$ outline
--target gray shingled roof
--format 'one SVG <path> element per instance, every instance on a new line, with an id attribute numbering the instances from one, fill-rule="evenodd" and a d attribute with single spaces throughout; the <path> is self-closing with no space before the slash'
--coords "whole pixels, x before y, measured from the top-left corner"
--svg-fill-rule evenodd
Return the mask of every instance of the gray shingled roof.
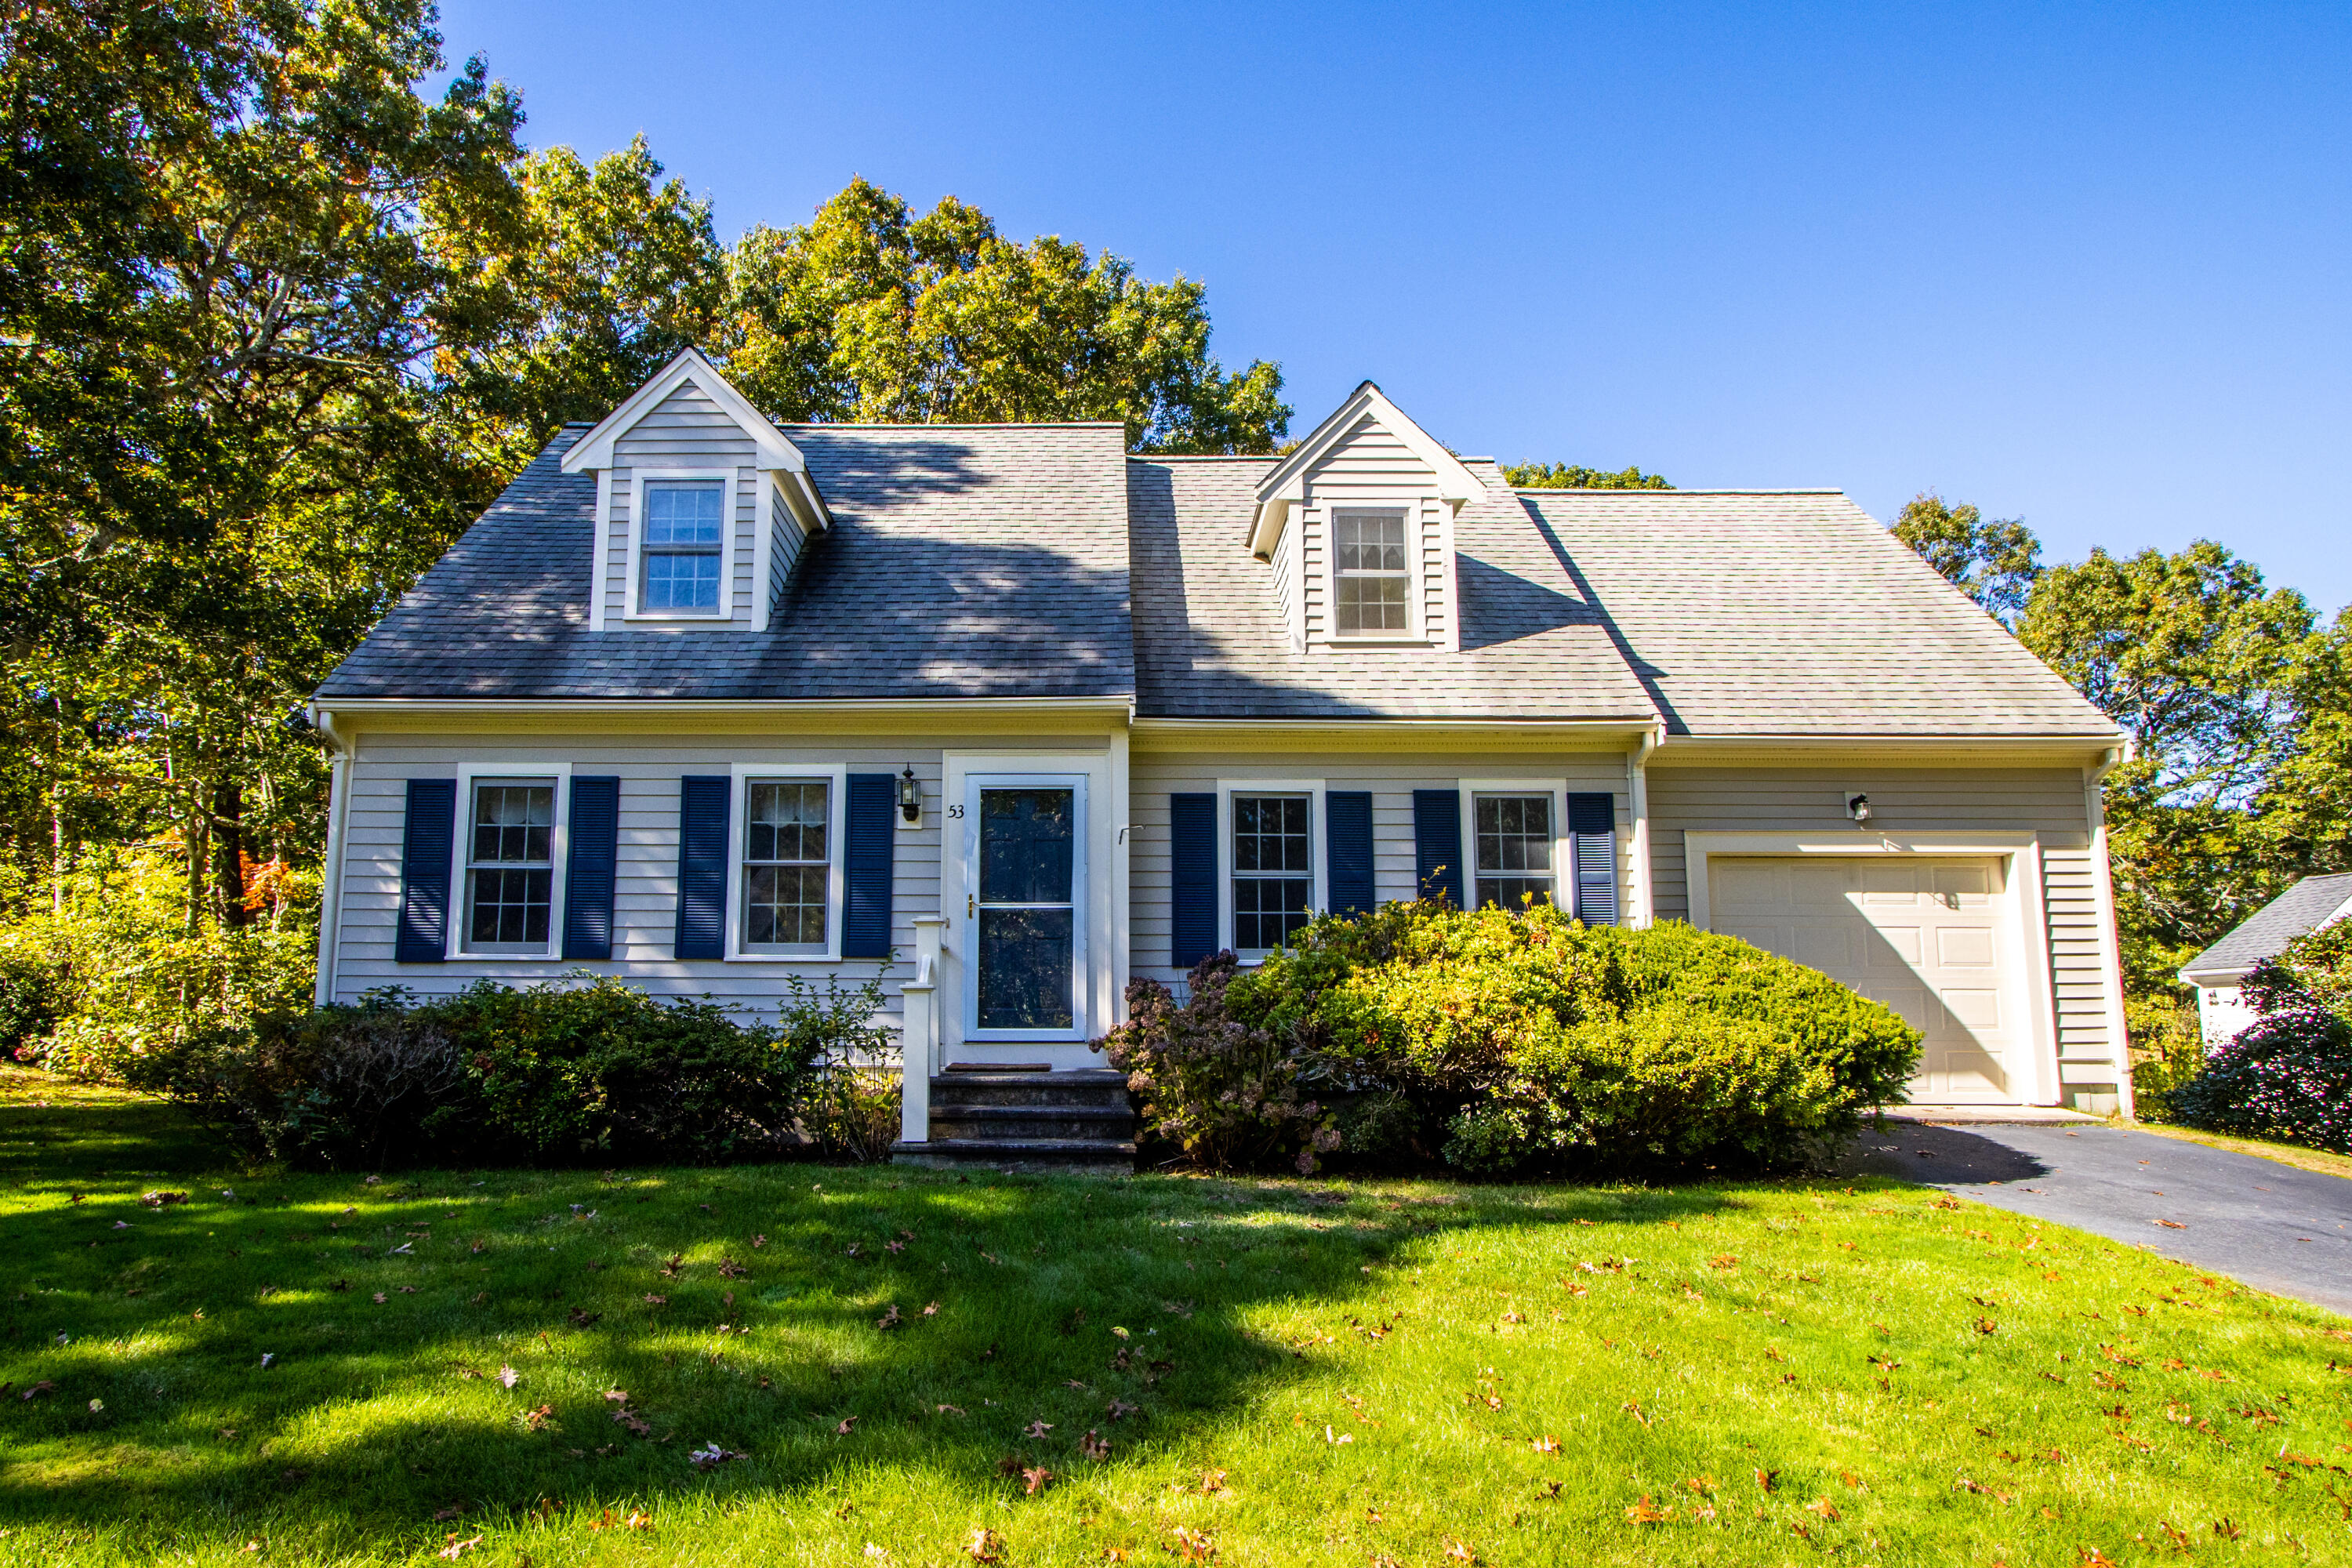
<path id="1" fill-rule="evenodd" d="M 1549 490 L 1518 493 L 1569 560 L 1579 588 L 1596 600 L 1619 644 L 1676 735 L 2114 736 L 2116 726 L 1888 531 L 1840 492 Z"/>
<path id="2" fill-rule="evenodd" d="M 2181 966 L 2182 973 L 2210 976 L 2241 975 L 2263 960 L 2274 956 L 2295 939 L 2322 925 L 2352 898 L 2352 873 L 2305 877 L 2239 925 L 2213 945 Z"/>
<path id="3" fill-rule="evenodd" d="M 1105 425 L 976 426 L 785 426 L 826 499 L 835 525 L 810 542 L 787 603 L 766 633 L 588 626 L 594 481 L 560 472 L 560 457 L 587 426 L 562 431 L 320 689 L 320 697 L 779 700 L 1130 696 L 1134 689 L 1122 427 Z"/>
<path id="4" fill-rule="evenodd" d="M 2115 727 L 1853 503 L 1835 492 L 1509 491 L 1491 461 L 1465 460 L 1486 489 L 1454 521 L 1463 647 L 1292 652 L 1267 567 L 1241 544 L 1269 458 L 1127 458 L 1116 424 L 961 426 L 782 426 L 803 452 L 836 521 L 804 552 L 789 598 L 765 632 L 588 626 L 593 480 L 561 472 L 560 458 L 585 426 L 562 431 L 320 689 L 320 699 L 791 700 L 1131 697 L 1145 716 L 1287 719 L 1431 717 L 1654 721 L 1685 735 L 2113 736 Z"/>
<path id="5" fill-rule="evenodd" d="M 1272 461 L 1262 458 L 1131 459 L 1129 465 L 1139 713 L 1160 717 L 1403 717 L 1590 719 L 1652 722 L 1655 710 L 1612 645 L 1604 623 L 1487 460 L 1466 465 L 1489 487 L 1485 498 L 1464 506 L 1454 521 L 1462 652 L 1402 647 L 1293 652 L 1276 596 L 1272 568 L 1242 545 L 1255 506 L 1254 489 Z"/>

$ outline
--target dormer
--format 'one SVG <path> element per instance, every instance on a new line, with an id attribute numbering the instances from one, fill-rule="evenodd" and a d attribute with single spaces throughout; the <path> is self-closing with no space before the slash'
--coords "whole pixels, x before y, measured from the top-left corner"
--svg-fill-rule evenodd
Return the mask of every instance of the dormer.
<path id="1" fill-rule="evenodd" d="M 1459 622 L 1453 524 L 1460 507 L 1484 493 L 1484 486 L 1454 456 L 1389 401 L 1375 384 L 1366 380 L 1266 475 L 1258 487 L 1247 547 L 1269 566 L 1294 649 L 1342 651 L 1350 647 L 1405 646 L 1459 650 Z"/>
<path id="2" fill-rule="evenodd" d="M 765 631 L 806 541 L 831 521 L 801 452 L 696 351 L 688 348 L 572 447 L 562 462 L 563 472 L 593 474 L 596 486 L 590 628 Z"/>

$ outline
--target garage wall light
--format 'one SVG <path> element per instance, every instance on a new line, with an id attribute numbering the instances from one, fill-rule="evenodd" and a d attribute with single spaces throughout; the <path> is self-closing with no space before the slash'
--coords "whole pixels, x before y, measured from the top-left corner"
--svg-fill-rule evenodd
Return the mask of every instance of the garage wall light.
<path id="1" fill-rule="evenodd" d="M 1848 795 L 1845 802 L 1847 814 L 1857 826 L 1867 826 L 1872 818 L 1872 809 L 1866 794 L 1855 793 Z"/>

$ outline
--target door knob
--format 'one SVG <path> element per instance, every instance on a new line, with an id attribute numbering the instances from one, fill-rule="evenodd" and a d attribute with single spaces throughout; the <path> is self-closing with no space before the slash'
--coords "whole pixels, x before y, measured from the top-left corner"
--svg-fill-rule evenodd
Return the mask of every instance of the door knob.
<path id="1" fill-rule="evenodd" d="M 976 917 L 976 895 L 968 895 L 967 903 L 967 911 L 968 919 Z"/>

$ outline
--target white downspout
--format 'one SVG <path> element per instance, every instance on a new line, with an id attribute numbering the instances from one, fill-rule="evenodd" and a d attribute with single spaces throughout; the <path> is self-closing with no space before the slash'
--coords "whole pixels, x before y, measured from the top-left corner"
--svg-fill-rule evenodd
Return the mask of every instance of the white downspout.
<path id="1" fill-rule="evenodd" d="M 1646 762 L 1661 741 L 1660 730 L 1643 731 L 1634 750 L 1628 756 L 1628 777 L 1631 821 L 1631 889 L 1633 905 L 1632 925 L 1643 929 L 1654 923 L 1654 914 L 1646 782 Z"/>
<path id="2" fill-rule="evenodd" d="M 2103 943 L 2106 1026 L 2117 1078 L 2118 1109 L 2124 1120 L 2136 1120 L 2136 1101 L 2132 1086 L 2127 1023 L 2120 955 L 2120 938 L 2109 867 L 2108 842 L 2102 788 L 2104 778 L 2129 755 L 2128 744 L 2105 752 L 2096 767 L 2085 770 L 2085 803 L 2091 830 L 2092 892 Z"/>
<path id="3" fill-rule="evenodd" d="M 335 751 L 331 762 L 329 835 L 325 850 L 317 973 L 314 984 L 314 1005 L 324 1006 L 333 1001 L 338 975 L 341 910 L 352 742 L 337 731 L 332 714 L 312 704 L 309 717 Z"/>

